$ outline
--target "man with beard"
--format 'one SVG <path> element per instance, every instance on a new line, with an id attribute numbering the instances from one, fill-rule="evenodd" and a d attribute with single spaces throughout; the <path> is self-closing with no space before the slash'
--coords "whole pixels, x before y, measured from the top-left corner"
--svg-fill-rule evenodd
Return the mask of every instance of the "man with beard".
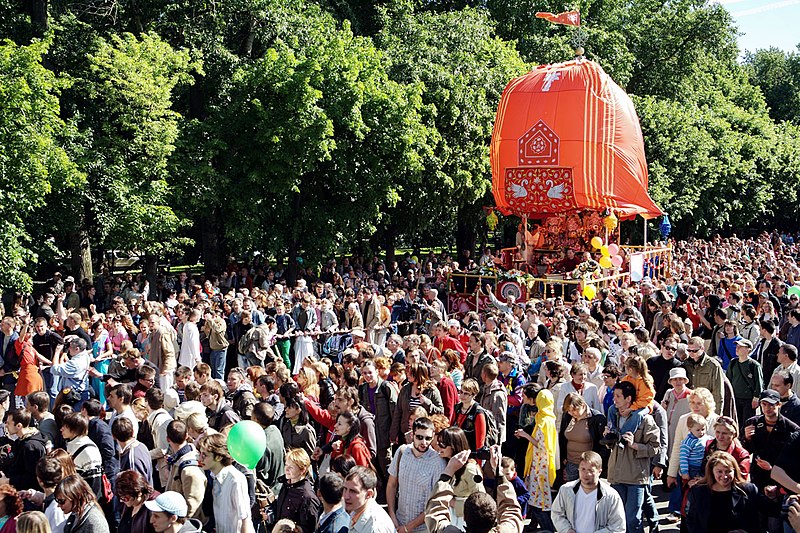
<path id="1" fill-rule="evenodd" d="M 425 508 L 429 494 L 444 470 L 444 464 L 439 455 L 431 446 L 434 435 L 434 425 L 430 419 L 423 417 L 415 420 L 412 428 L 413 442 L 398 449 L 389 468 L 389 480 L 387 486 L 387 505 L 389 515 L 399 533 L 426 532 L 425 519 Z"/>

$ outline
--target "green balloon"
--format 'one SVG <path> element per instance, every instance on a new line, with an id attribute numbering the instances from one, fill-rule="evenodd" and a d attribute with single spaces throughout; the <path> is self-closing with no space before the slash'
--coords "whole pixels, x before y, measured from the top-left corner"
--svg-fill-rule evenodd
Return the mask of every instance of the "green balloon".
<path id="1" fill-rule="evenodd" d="M 256 422 L 250 421 L 240 421 L 233 426 L 230 431 L 227 438 L 227 447 L 232 458 L 249 469 L 253 469 L 264 454 L 267 445 L 265 432 Z"/>
<path id="2" fill-rule="evenodd" d="M 792 295 L 796 295 L 800 296 L 800 286 L 790 286 L 787 291 L 790 296 Z"/>

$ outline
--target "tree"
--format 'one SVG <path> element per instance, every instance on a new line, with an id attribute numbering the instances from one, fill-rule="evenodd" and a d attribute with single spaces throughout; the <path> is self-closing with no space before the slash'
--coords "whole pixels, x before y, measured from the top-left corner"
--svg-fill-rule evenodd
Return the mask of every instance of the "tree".
<path id="1" fill-rule="evenodd" d="M 226 230 L 239 251 L 256 250 L 271 252 L 280 258 L 288 251 L 291 280 L 297 256 L 315 259 L 325 258 L 340 245 L 353 245 L 358 235 L 370 234 L 381 219 L 380 205 L 392 205 L 398 197 L 394 181 L 409 182 L 421 171 L 423 158 L 430 157 L 428 141 L 432 133 L 420 122 L 421 86 L 406 86 L 388 79 L 380 54 L 368 39 L 353 36 L 347 25 L 338 30 L 329 14 L 306 12 L 303 29 L 285 40 L 278 39 L 262 58 L 241 65 L 234 75 L 228 104 L 211 119 L 223 145 L 215 157 L 221 180 L 213 189 L 219 194 Z"/>
<path id="2" fill-rule="evenodd" d="M 760 88 L 763 93 L 770 111 L 770 116 L 776 121 L 792 121 L 800 124 L 800 53 L 787 53 L 775 48 L 764 50 L 758 50 L 754 53 L 747 53 L 745 60 L 745 66 L 751 83 Z"/>
<path id="3" fill-rule="evenodd" d="M 27 226 L 28 220 L 44 203 L 46 195 L 54 190 L 63 191 L 80 183 L 83 178 L 58 142 L 66 126 L 59 116 L 59 93 L 66 85 L 65 81 L 43 67 L 41 61 L 47 50 L 47 42 L 39 42 L 26 46 L 18 46 L 6 40 L 0 46 L 0 192 L 0 287 L 30 290 L 37 257 Z"/>
<path id="4" fill-rule="evenodd" d="M 75 74 L 76 80 L 65 104 L 79 130 L 72 144 L 72 156 L 88 178 L 85 185 L 78 193 L 65 200 L 65 208 L 70 215 L 63 227 L 72 237 L 73 269 L 82 278 L 91 278 L 91 243 L 107 249 L 137 250 L 146 253 L 150 274 L 155 275 L 154 263 L 158 258 L 179 250 L 188 242 L 179 236 L 179 230 L 188 223 L 177 216 L 172 207 L 171 190 L 167 183 L 167 161 L 175 149 L 180 115 L 172 109 L 174 88 L 191 82 L 189 72 L 198 67 L 187 51 L 176 51 L 155 34 L 143 34 L 138 38 L 131 34 L 95 38 L 93 47 Z"/>
<path id="5" fill-rule="evenodd" d="M 491 201 L 487 196 L 491 182 L 489 143 L 500 96 L 509 80 L 528 70 L 512 45 L 495 37 L 493 23 L 484 10 L 468 8 L 458 12 L 430 12 L 414 13 L 401 5 L 393 11 L 383 11 L 383 28 L 376 38 L 379 47 L 385 51 L 392 79 L 405 84 L 419 84 L 422 88 L 423 116 L 426 123 L 440 135 L 432 160 L 427 162 L 421 183 L 402 183 L 400 200 L 394 209 L 388 204 L 385 231 L 387 249 L 393 249 L 395 238 L 400 235 L 417 245 L 425 238 L 448 242 L 457 230 L 457 244 L 460 249 L 475 247 L 477 225 L 482 218 L 481 206 Z"/>

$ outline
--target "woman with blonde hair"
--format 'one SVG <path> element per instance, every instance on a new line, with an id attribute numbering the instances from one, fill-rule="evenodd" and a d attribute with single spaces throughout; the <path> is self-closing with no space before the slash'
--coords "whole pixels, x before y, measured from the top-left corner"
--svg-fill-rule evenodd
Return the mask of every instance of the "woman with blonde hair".
<path id="1" fill-rule="evenodd" d="M 281 478 L 283 485 L 273 505 L 275 519 L 291 519 L 304 533 L 315 532 L 317 524 L 317 519 L 320 513 L 321 507 L 320 501 L 315 494 L 309 475 L 311 467 L 311 459 L 305 450 L 294 448 L 287 451 L 285 457 L 285 473 Z"/>
<path id="2" fill-rule="evenodd" d="M 563 369 L 563 375 L 567 375 L 571 368 L 568 362 L 564 360 L 564 346 L 562 341 L 556 338 L 551 338 L 545 345 L 544 351 L 545 361 L 540 368 L 540 370 L 537 378 L 537 382 L 544 387 L 546 385 L 548 377 L 545 371 L 546 362 L 550 361 L 557 362 Z"/>
<path id="3" fill-rule="evenodd" d="M 737 461 L 743 477 L 748 481 L 751 462 L 751 458 L 750 454 L 742 445 L 738 438 L 738 426 L 732 418 L 725 416 L 719 416 L 714 426 L 714 439 L 708 442 L 706 446 L 705 456 L 703 462 L 703 470 L 705 470 L 705 466 L 711 455 L 718 451 L 723 451 L 730 454 Z"/>
<path id="4" fill-rule="evenodd" d="M 311 368 L 303 366 L 299 371 L 295 379 L 298 386 L 305 396 L 312 398 L 315 402 L 319 402 L 320 389 L 318 383 L 318 377 L 316 372 Z"/>
<path id="5" fill-rule="evenodd" d="M 716 405 L 712 394 L 707 388 L 699 387 L 691 392 L 688 399 L 690 411 L 679 418 L 673 442 L 680 443 L 689 435 L 687 420 L 692 413 L 702 415 L 706 420 L 706 434 L 714 434 L 714 429 L 718 416 L 715 411 Z M 669 511 L 678 511 L 683 493 L 679 479 L 680 445 L 676 445 L 672 447 L 668 463 L 667 482 L 667 488 L 675 487 L 670 497 Z"/>

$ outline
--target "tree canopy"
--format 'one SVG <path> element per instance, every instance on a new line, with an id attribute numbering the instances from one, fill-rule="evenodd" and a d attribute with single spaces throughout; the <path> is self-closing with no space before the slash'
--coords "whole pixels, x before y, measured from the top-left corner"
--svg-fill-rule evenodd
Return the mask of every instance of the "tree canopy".
<path id="1" fill-rule="evenodd" d="M 507 82 L 536 65 L 567 60 L 579 45 L 631 94 L 643 127 L 652 195 L 671 218 L 677 236 L 773 225 L 795 230 L 800 161 L 800 55 L 771 49 L 753 51 L 740 62 L 733 19 L 721 5 L 692 0 L 623 2 L 615 0 L 577 2 L 584 24 L 581 28 L 554 25 L 535 17 L 529 3 L 518 0 L 486 1 L 237 0 L 220 4 L 183 0 L 120 4 L 84 0 L 0 2 L 0 195 L 0 286 L 27 289 L 39 267 L 70 256 L 74 275 L 87 278 L 107 250 L 130 250 L 146 255 L 151 270 L 158 259 L 181 256 L 220 268 L 228 253 L 265 253 L 280 258 L 318 260 L 338 251 L 384 251 L 393 256 L 396 246 L 453 245 L 471 248 L 486 235 L 482 207 L 491 205 L 489 145 L 497 104 Z M 546 2 L 537 9 L 558 12 L 564 6 Z"/>

